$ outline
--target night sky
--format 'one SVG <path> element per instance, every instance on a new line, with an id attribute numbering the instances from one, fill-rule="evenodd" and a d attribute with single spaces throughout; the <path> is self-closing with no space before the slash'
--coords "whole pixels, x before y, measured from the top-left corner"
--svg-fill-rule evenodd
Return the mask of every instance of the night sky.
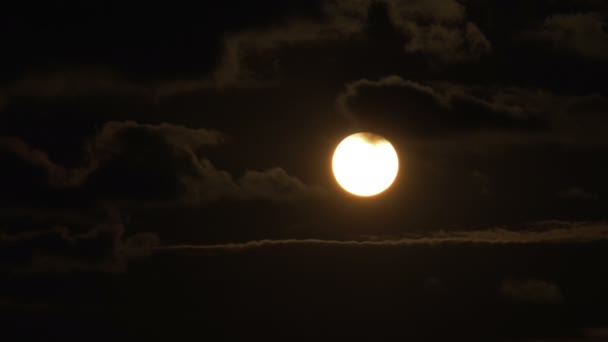
<path id="1" fill-rule="evenodd" d="M 608 2 L 601 0 L 275 0 L 271 1 L 214 1 L 131 4 L 115 1 L 50 2 L 3 5 L 0 16 L 0 340 L 115 341 L 121 340 L 206 341 L 428 341 L 608 341 L 608 86 Z M 332 153 L 342 139 L 356 132 L 374 132 L 392 141 L 401 163 L 396 182 L 381 195 L 364 198 L 347 193 L 335 182 L 331 167 Z"/>

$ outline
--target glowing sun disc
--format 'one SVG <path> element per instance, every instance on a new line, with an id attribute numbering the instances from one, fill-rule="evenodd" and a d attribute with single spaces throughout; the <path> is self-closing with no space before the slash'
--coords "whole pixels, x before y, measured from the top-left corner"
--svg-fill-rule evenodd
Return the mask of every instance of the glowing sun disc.
<path id="1" fill-rule="evenodd" d="M 397 175 L 399 167 L 399 162 L 397 154 L 391 143 L 383 137 L 375 134 L 363 132 L 350 135 L 341 141 L 335 150 L 332 161 L 332 169 L 337 182 L 343 189 L 350 193 L 358 196 L 367 197 L 376 195 L 386 190 L 394 181 Z"/>

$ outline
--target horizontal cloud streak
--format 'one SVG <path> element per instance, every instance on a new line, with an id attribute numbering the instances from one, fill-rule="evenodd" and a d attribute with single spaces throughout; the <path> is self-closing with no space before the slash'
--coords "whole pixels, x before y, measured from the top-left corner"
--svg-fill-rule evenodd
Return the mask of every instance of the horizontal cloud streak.
<path id="1" fill-rule="evenodd" d="M 608 224 L 602 223 L 567 223 L 568 227 L 531 231 L 517 231 L 505 229 L 499 229 L 476 231 L 448 232 L 444 231 L 426 236 L 411 237 L 381 240 L 342 240 L 320 239 L 290 239 L 274 240 L 266 239 L 235 243 L 200 245 L 172 245 L 155 247 L 156 250 L 194 250 L 215 252 L 248 250 L 267 247 L 307 245 L 367 247 L 426 245 L 467 243 L 492 244 L 520 244 L 543 243 L 584 243 L 608 240 Z M 566 224 L 557 222 L 560 226 Z"/>

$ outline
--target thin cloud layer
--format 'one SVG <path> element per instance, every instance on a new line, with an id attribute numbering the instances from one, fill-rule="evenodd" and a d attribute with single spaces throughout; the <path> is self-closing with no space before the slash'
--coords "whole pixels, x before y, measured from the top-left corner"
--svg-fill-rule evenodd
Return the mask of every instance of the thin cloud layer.
<path id="1" fill-rule="evenodd" d="M 518 231 L 502 229 L 471 231 L 448 231 L 416 237 L 385 240 L 340 240 L 306 239 L 262 240 L 258 240 L 239 243 L 214 244 L 210 245 L 184 245 L 158 246 L 156 250 L 196 250 L 213 252 L 214 251 L 237 251 L 279 246 L 302 245 L 370 247 L 393 247 L 419 245 L 464 244 L 470 243 L 477 244 L 532 244 L 555 243 L 585 243 L 608 240 L 608 225 L 601 223 L 562 223 L 556 224 L 557 228 L 547 228 L 536 231 L 526 230 Z"/>
<path id="2" fill-rule="evenodd" d="M 27 74 L 13 82 L 0 87 L 0 111 L 10 103 L 12 98 L 25 98 L 48 99 L 101 96 L 110 96 L 127 97 L 148 102 L 156 102 L 165 98 L 180 94 L 215 89 L 216 85 L 212 80 L 203 78 L 193 79 L 160 80 L 148 82 L 136 82 L 125 75 L 110 68 L 94 66 L 74 68 L 65 68 L 48 71 L 41 71 Z M 259 85 L 240 82 L 238 87 L 254 87 Z"/>

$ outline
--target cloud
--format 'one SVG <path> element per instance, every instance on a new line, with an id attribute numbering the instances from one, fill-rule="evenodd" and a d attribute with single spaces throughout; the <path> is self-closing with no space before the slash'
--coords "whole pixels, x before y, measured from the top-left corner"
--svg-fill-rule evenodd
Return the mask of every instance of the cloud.
<path id="1" fill-rule="evenodd" d="M 466 9 L 464 5 L 454 0 L 417 0 L 405 2 L 396 0 L 389 0 L 388 3 L 391 16 L 396 23 L 401 23 L 406 20 L 431 21 L 442 23 L 449 23 L 460 22 L 464 20 L 466 16 Z"/>
<path id="2" fill-rule="evenodd" d="M 185 93 L 191 93 L 199 91 L 208 91 L 216 88 L 214 81 L 209 79 L 162 80 L 143 82 L 136 82 L 109 68 L 97 67 L 73 67 L 26 74 L 19 79 L 0 88 L 0 111 L 10 103 L 11 98 L 19 98 L 26 97 L 48 99 L 67 97 L 106 96 L 123 96 L 153 102 L 169 97 Z M 241 82 L 232 86 L 245 87 L 256 87 L 260 84 Z"/>
<path id="3" fill-rule="evenodd" d="M 512 300 L 537 303 L 551 304 L 561 302 L 563 299 L 563 295 L 560 289 L 557 285 L 547 281 L 532 279 L 527 279 L 523 280 L 519 279 L 506 279 L 500 286 L 499 290 L 502 295 Z"/>
<path id="4" fill-rule="evenodd" d="M 577 186 L 573 186 L 566 189 L 562 190 L 557 193 L 558 197 L 566 199 L 575 200 L 595 200 L 599 198 L 596 194 L 589 192 L 582 188 Z"/>
<path id="5" fill-rule="evenodd" d="M 0 152 L 11 154 L 33 167 L 40 168 L 47 173 L 49 185 L 53 187 L 73 187 L 82 185 L 92 173 L 96 172 L 100 166 L 124 151 L 135 147 L 127 146 L 130 132 L 138 131 L 142 136 L 154 136 L 176 146 L 188 146 L 193 149 L 206 145 L 217 145 L 224 141 L 225 135 L 216 131 L 201 129 L 190 129 L 182 126 L 163 123 L 157 125 L 139 124 L 133 121 L 109 122 L 105 124 L 90 144 L 86 148 L 88 153 L 85 158 L 86 162 L 83 166 L 72 168 L 65 167 L 50 160 L 46 152 L 32 147 L 20 139 L 13 137 L 0 137 Z M 143 148 L 140 152 L 147 150 Z"/>
<path id="6" fill-rule="evenodd" d="M 542 225 L 550 225 L 554 228 L 544 228 L 537 230 L 523 230 L 517 231 L 498 228 L 494 229 L 474 231 L 443 231 L 432 234 L 386 240 L 341 240 L 307 239 L 258 240 L 236 243 L 201 245 L 177 245 L 159 246 L 156 250 L 194 250 L 214 252 L 221 252 L 238 251 L 270 247 L 307 245 L 367 247 L 393 247 L 423 245 L 458 244 L 472 243 L 477 244 L 529 244 L 552 243 L 584 243 L 608 240 L 608 225 L 603 223 L 565 222 L 546 222 Z"/>
<path id="7" fill-rule="evenodd" d="M 227 172 L 216 168 L 210 161 L 200 155 L 201 148 L 217 146 L 227 140 L 226 135 L 213 130 L 188 128 L 165 123 L 157 124 L 143 124 L 132 121 L 111 122 L 105 124 L 96 135 L 85 147 L 86 154 L 82 166 L 74 168 L 63 167 L 51 161 L 45 152 L 33 148 L 17 138 L 5 138 L 0 141 L 0 147 L 25 163 L 47 174 L 51 187 L 60 188 L 78 187 L 97 200 L 106 200 L 134 204 L 154 204 L 171 203 L 185 205 L 194 205 L 222 199 L 235 200 L 246 200 L 255 199 L 280 201 L 321 194 L 319 189 L 307 186 L 284 170 L 277 167 L 264 170 L 249 170 L 239 178 L 235 178 Z"/>
<path id="8" fill-rule="evenodd" d="M 452 144 L 457 142 L 475 147 L 514 144 L 537 144 L 541 143 L 588 146 L 605 146 L 607 142 L 604 133 L 608 126 L 608 121 L 603 114 L 608 108 L 608 101 L 604 95 L 596 93 L 581 95 L 563 95 L 536 88 L 518 87 L 466 85 L 442 81 L 423 83 L 394 75 L 375 80 L 362 79 L 346 84 L 344 91 L 337 96 L 336 105 L 338 112 L 349 120 L 352 126 L 388 132 L 398 127 L 401 135 L 406 131 L 409 142 L 418 139 L 434 140 L 435 144 L 445 140 Z"/>
<path id="9" fill-rule="evenodd" d="M 43 151 L 33 148 L 23 141 L 17 138 L 11 137 L 0 137 L 0 154 L 4 154 L 8 153 L 12 154 L 17 158 L 28 163 L 33 167 L 39 168 L 45 170 L 47 174 L 47 178 L 50 185 L 59 187 L 68 186 L 75 186 L 81 184 L 85 178 L 89 170 L 88 168 L 82 168 L 72 169 L 66 168 L 51 161 L 47 153 Z"/>
<path id="10" fill-rule="evenodd" d="M 321 44 L 358 39 L 366 39 L 370 8 L 377 7 L 386 13 L 386 18 L 401 35 L 400 39 L 390 43 L 404 45 L 403 52 L 422 54 L 442 63 L 475 60 L 491 51 L 491 44 L 476 24 L 467 20 L 465 6 L 454 0 L 410 1 L 406 2 L 393 0 L 380 1 L 364 0 L 320 0 L 311 2 L 311 6 L 320 8 L 316 16 L 293 16 L 280 19 L 277 24 L 225 32 L 222 39 L 220 56 L 211 74 L 191 79 L 136 82 L 108 68 L 90 67 L 55 70 L 35 74 L 31 73 L 11 84 L 0 88 L 0 107 L 12 97 L 26 96 L 44 98 L 67 96 L 85 96 L 93 94 L 116 94 L 157 99 L 182 93 L 229 87 L 256 87 L 277 84 L 281 66 L 275 51 L 295 46 L 306 46 L 310 48 L 323 48 Z"/>
<path id="11" fill-rule="evenodd" d="M 223 50 L 219 64 L 214 74 L 214 81 L 221 87 L 241 82 L 254 82 L 259 80 L 253 69 L 248 68 L 246 60 L 254 56 L 267 55 L 277 48 L 295 44 L 310 43 L 316 43 L 347 38 L 362 31 L 364 27 L 370 0 L 353 0 L 341 1 L 329 0 L 322 2 L 322 18 L 315 20 L 300 18 L 293 18 L 280 25 L 268 28 L 244 30 L 226 35 L 223 44 Z"/>
<path id="12" fill-rule="evenodd" d="M 82 68 L 75 68 L 49 71 L 33 74 L 34 73 L 27 74 L 2 90 L 9 96 L 23 96 L 43 98 L 50 98 L 66 96 L 81 96 L 95 94 L 128 94 L 134 96 L 138 95 L 141 96 L 149 95 L 155 88 L 154 86 L 146 86 L 132 82 L 122 77 L 118 74 L 109 69 L 99 67 L 93 68 L 80 67 Z"/>
<path id="13" fill-rule="evenodd" d="M 167 124 L 155 125 L 143 125 L 132 122 L 107 123 L 91 144 L 92 155 L 102 159 L 101 166 L 90 175 L 97 184 L 96 189 L 101 193 L 112 184 L 118 184 L 117 193 L 127 196 L 133 194 L 165 200 L 176 200 L 182 204 L 196 204 L 223 199 L 251 199 L 284 200 L 306 195 L 314 192 L 313 188 L 306 186 L 296 178 L 288 175 L 282 168 L 272 168 L 260 171 L 252 170 L 248 171 L 241 177 L 236 179 L 227 172 L 216 168 L 210 161 L 200 156 L 197 150 L 203 146 L 215 145 L 225 140 L 224 134 L 202 129 L 190 129 Z M 161 190 L 157 193 L 149 193 L 155 189 Z M 124 193 L 125 186 L 131 188 Z"/>
<path id="14" fill-rule="evenodd" d="M 282 168 L 274 168 L 263 171 L 247 171 L 238 182 L 245 196 L 253 198 L 272 198 L 277 200 L 288 199 L 297 194 L 312 192 L 309 188 L 298 179 L 289 175 Z"/>
<path id="15" fill-rule="evenodd" d="M 124 226 L 119 220 L 111 219 L 106 223 L 98 224 L 92 227 L 85 228 L 79 227 L 56 226 L 50 229 L 42 229 L 24 231 L 17 233 L 0 233 L 0 253 L 1 257 L 0 268 L 9 272 L 24 273 L 36 273 L 41 272 L 59 273 L 77 271 L 124 272 L 127 268 L 128 260 L 148 255 L 154 247 L 159 245 L 159 237 L 153 233 L 143 233 L 125 236 Z"/>
<path id="16" fill-rule="evenodd" d="M 597 60 L 604 60 L 608 59 L 608 23 L 606 20 L 606 16 L 597 12 L 588 12 L 586 13 L 564 14 L 555 14 L 547 17 L 539 29 L 528 31 L 524 33 L 524 37 L 536 41 L 545 42 L 551 44 L 554 48 L 570 52 L 585 58 Z"/>
<path id="17" fill-rule="evenodd" d="M 405 45 L 404 50 L 409 53 L 420 53 L 432 56 L 438 61 L 446 63 L 474 61 L 492 51 L 491 43 L 475 23 L 466 20 L 466 9 L 460 2 L 450 0 L 415 1 L 407 2 L 393 0 L 388 2 L 388 12 L 394 26 L 411 39 Z"/>
<path id="18" fill-rule="evenodd" d="M 221 44 L 221 50 L 217 63 L 210 74 L 189 79 L 136 82 L 108 68 L 88 66 L 28 74 L 10 85 L 0 88 L 0 110 L 13 97 L 26 97 L 49 98 L 68 96 L 119 95 L 157 100 L 178 94 L 228 87 L 259 87 L 275 85 L 280 78 L 281 64 L 276 51 L 296 46 L 304 46 L 308 48 L 323 48 L 323 44 L 348 41 L 352 39 L 371 39 L 366 36 L 370 23 L 369 16 L 370 8 L 378 8 L 387 14 L 383 17 L 400 35 L 399 39 L 389 43 L 403 46 L 403 54 L 422 54 L 432 62 L 447 63 L 473 61 L 491 52 L 491 43 L 475 23 L 467 20 L 466 9 L 464 5 L 455 0 L 407 1 L 387 0 L 383 1 L 361 0 L 319 0 L 310 3 L 320 9 L 311 16 L 292 16 L 277 20 L 276 24 L 224 32 Z"/>
<path id="19" fill-rule="evenodd" d="M 44 228 L 41 224 L 11 232 L 4 230 L 0 233 L 0 269 L 12 272 L 62 272 L 81 271 L 122 272 L 126 271 L 129 260 L 147 256 L 156 251 L 180 251 L 189 250 L 207 252 L 234 252 L 265 248 L 305 246 L 348 247 L 359 248 L 397 248 L 411 246 L 427 246 L 473 244 L 509 245 L 532 244 L 553 244 L 586 243 L 608 241 L 608 225 L 604 223 L 553 221 L 540 222 L 523 230 L 512 230 L 501 228 L 472 231 L 444 231 L 385 239 L 377 238 L 353 240 L 307 239 L 256 240 L 242 242 L 199 245 L 161 245 L 159 236 L 154 233 L 127 234 L 123 223 L 115 210 L 110 210 L 105 218 L 96 218 L 97 224 L 89 225 L 94 219 L 86 220 L 85 224 L 69 223 L 69 220 L 61 219 L 63 223 L 55 224 L 50 229 Z M 527 288 L 516 283 L 505 288 L 512 292 L 517 292 L 513 289 Z M 530 285 L 534 290 L 538 287 Z"/>
<path id="20" fill-rule="evenodd" d="M 221 144 L 225 142 L 227 137 L 226 135 L 218 131 L 199 128 L 189 128 L 184 126 L 166 123 L 154 124 L 143 124 L 132 121 L 112 121 L 105 124 L 100 131 L 95 137 L 90 147 L 95 152 L 102 152 L 110 154 L 119 150 L 127 148 L 127 146 L 121 144 L 128 143 L 128 135 L 137 132 L 145 136 L 154 136 L 159 137 L 176 147 L 196 149 L 205 146 L 212 146 Z"/>
<path id="21" fill-rule="evenodd" d="M 224 40 L 224 47 L 219 64 L 214 75 L 215 82 L 221 87 L 244 81 L 252 82 L 260 79 L 259 71 L 249 66 L 247 61 L 262 56 L 270 60 L 275 60 L 269 57 L 273 50 L 299 44 L 317 44 L 340 40 L 347 40 L 353 37 L 363 38 L 369 23 L 368 16 L 371 8 L 376 7 L 386 12 L 391 25 L 410 40 L 402 50 L 406 53 L 421 53 L 441 62 L 464 62 L 478 59 L 492 50 L 491 43 L 474 23 L 466 20 L 466 11 L 463 5 L 454 0 L 410 1 L 406 2 L 393 0 L 377 2 L 369 0 L 352 0 L 346 1 L 326 0 L 321 2 L 322 14 L 320 19 L 291 18 L 280 25 L 263 29 L 251 29 L 228 34 Z"/>
<path id="22" fill-rule="evenodd" d="M 446 62 L 455 62 L 473 60 L 477 60 L 483 55 L 491 52 L 491 44 L 476 25 L 468 21 L 463 28 L 454 28 L 437 24 L 425 26 L 413 25 L 409 25 L 407 32 L 413 37 L 405 47 L 405 51 L 412 53 L 422 53 L 434 55 L 440 60 Z"/>
<path id="23" fill-rule="evenodd" d="M 377 124 L 397 124 L 414 136 L 433 136 L 475 131 L 480 130 L 536 130 L 543 124 L 532 114 L 515 105 L 495 101 L 478 96 L 457 85 L 428 85 L 404 79 L 398 76 L 390 76 L 374 81 L 364 79 L 347 84 L 346 90 L 338 96 L 336 102 L 339 112 L 355 122 L 360 122 L 365 126 Z"/>

